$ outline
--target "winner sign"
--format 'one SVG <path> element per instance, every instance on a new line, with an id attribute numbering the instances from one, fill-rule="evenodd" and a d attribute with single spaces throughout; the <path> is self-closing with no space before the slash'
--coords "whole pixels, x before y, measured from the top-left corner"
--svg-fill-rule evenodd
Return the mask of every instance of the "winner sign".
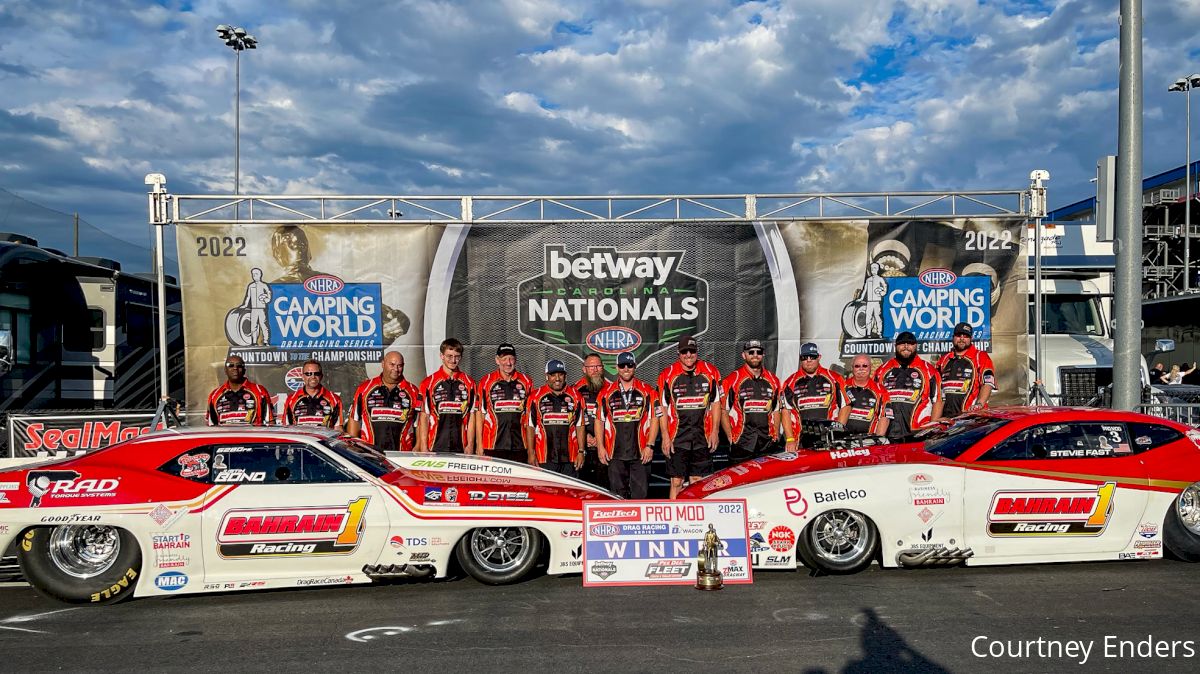
<path id="1" fill-rule="evenodd" d="M 634 501 L 584 503 L 583 584 L 587 586 L 666 585 L 694 585 L 696 581 L 698 558 L 702 552 L 705 532 L 711 524 L 722 541 L 717 555 L 719 568 L 725 584 L 747 584 L 752 582 L 748 553 L 747 510 L 744 500 L 690 502 Z"/>

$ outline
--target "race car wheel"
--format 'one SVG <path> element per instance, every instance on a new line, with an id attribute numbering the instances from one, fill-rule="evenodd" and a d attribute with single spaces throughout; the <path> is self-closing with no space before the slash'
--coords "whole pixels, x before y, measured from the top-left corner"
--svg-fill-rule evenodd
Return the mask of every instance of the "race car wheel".
<path id="1" fill-rule="evenodd" d="M 74 524 L 52 527 L 33 528 L 23 533 L 17 544 L 19 565 L 24 576 L 35 590 L 53 599 L 70 603 L 113 603 L 132 596 L 140 571 L 141 553 L 136 538 L 126 530 L 104 525 Z"/>
<path id="2" fill-rule="evenodd" d="M 539 533 L 532 528 L 518 527 L 494 527 L 470 530 L 459 542 L 457 548 L 457 557 L 464 570 L 475 579 L 485 584 L 499 585 L 517 582 L 529 574 L 537 563 L 544 544 Z"/>
<path id="3" fill-rule="evenodd" d="M 1200 483 L 1193 483 L 1183 490 L 1176 499 L 1167 515 L 1164 528 L 1164 543 L 1168 551 L 1181 560 L 1192 562 L 1200 562 Z"/>
<path id="4" fill-rule="evenodd" d="M 877 544 L 876 527 L 870 519 L 856 511 L 839 509 L 824 512 L 816 516 L 811 524 L 805 529 L 797 548 L 802 561 L 816 570 L 832 574 L 846 574 L 855 573 L 869 566 L 874 556 Z"/>

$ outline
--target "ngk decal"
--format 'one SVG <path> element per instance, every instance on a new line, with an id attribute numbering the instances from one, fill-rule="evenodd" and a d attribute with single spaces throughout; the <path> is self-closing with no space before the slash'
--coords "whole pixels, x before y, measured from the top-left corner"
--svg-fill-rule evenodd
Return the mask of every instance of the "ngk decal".
<path id="1" fill-rule="evenodd" d="M 989 508 L 988 534 L 995 537 L 1022 536 L 1097 536 L 1104 532 L 1113 511 L 1116 483 L 1110 482 L 1094 488 L 1081 490 L 1003 491 L 995 493 Z"/>
<path id="2" fill-rule="evenodd" d="M 350 554 L 360 544 L 365 522 L 364 516 L 370 497 L 362 497 L 341 506 L 324 506 L 285 508 L 239 509 L 226 512 L 219 527 L 217 539 L 219 554 L 225 558 Z"/>

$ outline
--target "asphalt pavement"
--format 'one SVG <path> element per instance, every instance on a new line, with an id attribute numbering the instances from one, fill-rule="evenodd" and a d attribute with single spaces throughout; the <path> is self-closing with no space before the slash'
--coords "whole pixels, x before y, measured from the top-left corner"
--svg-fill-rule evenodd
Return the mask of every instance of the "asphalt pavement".
<path id="1" fill-rule="evenodd" d="M 38 596 L 27 585 L 0 586 L 0 649 L 9 671 L 276 671 L 330 667 L 354 671 L 696 672 L 785 671 L 789 672 L 1092 671 L 1196 671 L 1200 661 L 1200 602 L 1197 598 L 1198 566 L 1172 561 L 912 570 L 872 570 L 849 577 L 813 577 L 805 572 L 759 572 L 750 586 L 728 586 L 719 592 L 701 592 L 688 587 L 583 589 L 579 576 L 541 577 L 510 587 L 488 587 L 469 579 L 399 584 L 139 599 L 105 607 L 70 607 Z M 1175 658 L 1166 654 L 1174 640 Z"/>

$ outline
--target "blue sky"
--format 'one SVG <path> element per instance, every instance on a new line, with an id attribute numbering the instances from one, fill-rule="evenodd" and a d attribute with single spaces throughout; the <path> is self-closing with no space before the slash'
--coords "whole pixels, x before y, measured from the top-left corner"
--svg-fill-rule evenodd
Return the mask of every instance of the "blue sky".
<path id="1" fill-rule="evenodd" d="M 2 0 L 0 12 L 0 187 L 145 244 L 144 174 L 165 172 L 175 193 L 229 193 L 232 187 L 233 55 L 213 32 L 219 22 L 244 26 L 260 39 L 260 48 L 242 58 L 242 192 L 248 193 L 474 194 L 767 193 L 822 191 L 1023 188 L 1030 169 L 1049 168 L 1052 207 L 1087 197 L 1097 157 L 1116 151 L 1118 0 L 772 0 L 639 0 L 579 2 L 567 0 L 238 1 Z M 1200 67 L 1200 0 L 1145 1 L 1145 174 L 1182 165 L 1185 101 L 1166 86 Z"/>

